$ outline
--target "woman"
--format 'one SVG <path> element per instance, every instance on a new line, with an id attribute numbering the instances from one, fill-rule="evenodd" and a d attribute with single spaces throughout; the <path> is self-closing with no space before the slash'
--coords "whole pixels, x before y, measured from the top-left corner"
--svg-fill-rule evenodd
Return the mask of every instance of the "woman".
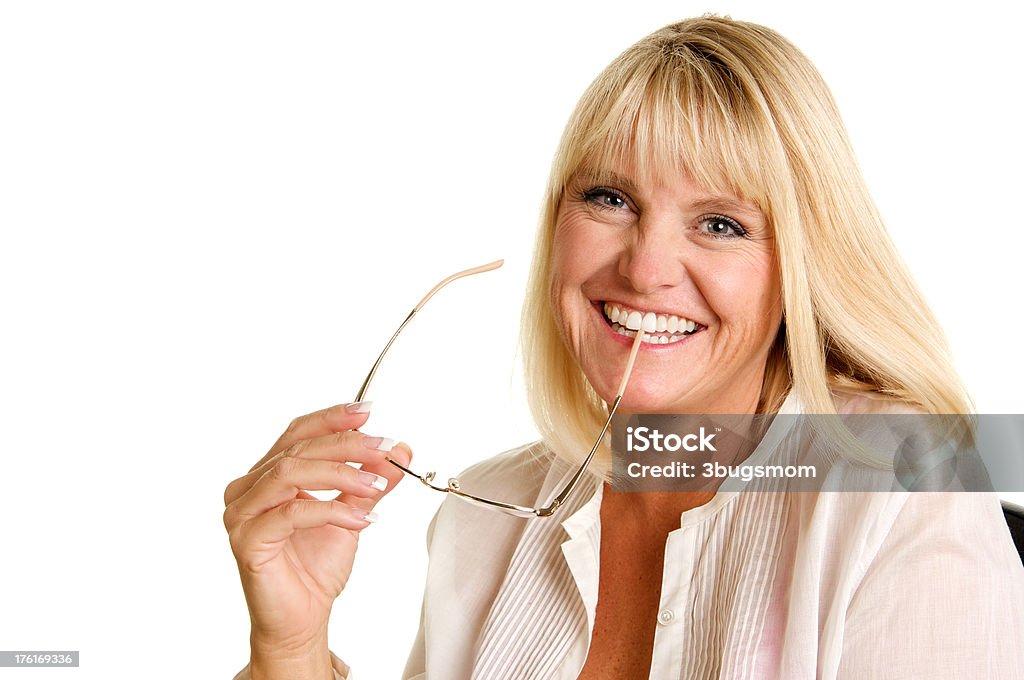
<path id="1" fill-rule="evenodd" d="M 726 19 L 700 18 L 664 28 L 627 50 L 595 80 L 570 120 L 552 170 L 522 327 L 531 405 L 545 440 L 480 463 L 459 479 L 481 496 L 527 506 L 541 506 L 565 483 L 605 420 L 638 330 L 646 331 L 619 410 L 628 413 L 968 413 L 971 404 L 951 365 L 941 332 L 894 251 L 856 167 L 838 112 L 819 74 L 793 46 L 767 28 Z M 715 491 L 627 494 L 607 484 L 610 460 L 604 451 L 593 476 L 568 499 L 556 519 L 523 520 L 449 498 L 428 531 L 431 559 L 420 630 L 404 676 L 432 678 L 708 678 L 1019 677 L 1024 665 L 1024 578 L 993 494 L 744 493 Z M 252 616 L 251 677 L 331 677 L 350 673 L 327 649 L 327 617 L 350 572 L 358 533 L 374 519 L 372 508 L 402 475 L 384 456 L 408 467 L 409 448 L 357 432 L 368 420 L 368 406 L 356 402 L 298 418 L 251 472 L 227 486 L 225 518 Z M 789 440 L 773 423 L 754 456 L 783 452 Z M 343 491 L 337 502 L 322 504 L 301 491 L 326 485 Z M 845 449 L 852 465 L 862 463 L 854 449 Z"/>

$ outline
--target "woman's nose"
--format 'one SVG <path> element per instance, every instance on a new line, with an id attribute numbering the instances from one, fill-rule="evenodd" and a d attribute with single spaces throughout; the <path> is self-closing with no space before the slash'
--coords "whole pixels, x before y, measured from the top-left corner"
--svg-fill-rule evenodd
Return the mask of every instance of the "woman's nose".
<path id="1" fill-rule="evenodd" d="M 688 276 L 684 262 L 678 227 L 654 223 L 650 220 L 646 225 L 642 223 L 631 235 L 619 261 L 618 273 L 629 281 L 632 288 L 641 294 L 648 294 L 680 285 Z"/>

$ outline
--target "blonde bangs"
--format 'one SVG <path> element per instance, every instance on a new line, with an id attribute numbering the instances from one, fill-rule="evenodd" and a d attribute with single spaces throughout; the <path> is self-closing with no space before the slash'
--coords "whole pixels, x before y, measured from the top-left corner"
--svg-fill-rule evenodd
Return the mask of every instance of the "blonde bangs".
<path id="1" fill-rule="evenodd" d="M 621 56 L 590 86 L 568 126 L 553 177 L 552 196 L 560 196 L 573 176 L 583 169 L 598 170 L 626 165 L 639 182 L 648 183 L 683 172 L 708 192 L 729 194 L 752 202 L 764 209 L 769 203 L 763 163 L 751 162 L 776 156 L 777 143 L 770 117 L 762 114 L 767 110 L 757 88 L 739 80 L 723 62 L 687 51 L 674 50 L 669 53 L 654 39 Z"/>

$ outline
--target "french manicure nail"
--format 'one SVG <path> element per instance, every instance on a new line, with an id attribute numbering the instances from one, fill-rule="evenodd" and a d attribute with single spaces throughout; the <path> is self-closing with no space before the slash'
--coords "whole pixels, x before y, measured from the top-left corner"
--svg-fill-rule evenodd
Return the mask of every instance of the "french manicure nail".
<path id="1" fill-rule="evenodd" d="M 384 437 L 364 437 L 363 444 L 368 448 L 386 452 L 390 452 L 394 447 L 395 443 L 392 439 Z"/>
<path id="2" fill-rule="evenodd" d="M 373 401 L 361 401 L 352 403 L 345 406 L 345 411 L 350 414 L 363 413 L 369 413 Z"/>
<path id="3" fill-rule="evenodd" d="M 359 481 L 367 485 L 380 491 L 384 491 L 387 487 L 388 482 L 386 478 L 368 472 L 360 471 L 358 474 Z"/>
<path id="4" fill-rule="evenodd" d="M 379 518 L 378 514 L 374 512 L 357 511 L 357 515 L 359 515 L 361 519 L 363 519 L 368 522 L 373 523 L 377 522 Z"/>

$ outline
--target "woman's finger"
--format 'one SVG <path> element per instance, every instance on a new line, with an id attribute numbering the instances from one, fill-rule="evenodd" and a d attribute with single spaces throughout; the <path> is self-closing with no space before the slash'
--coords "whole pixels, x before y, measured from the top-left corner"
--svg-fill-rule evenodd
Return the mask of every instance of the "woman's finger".
<path id="1" fill-rule="evenodd" d="M 231 482 L 225 490 L 225 506 L 229 505 L 247 492 L 270 469 L 281 459 L 285 457 L 332 460 L 342 462 L 353 462 L 365 465 L 381 462 L 393 446 L 392 439 L 369 436 L 357 431 L 350 430 L 299 441 L 269 458 L 245 475 Z"/>
<path id="2" fill-rule="evenodd" d="M 367 511 L 371 511 L 380 499 L 392 490 L 406 474 L 385 459 L 378 462 L 364 464 L 361 469 L 382 477 L 387 480 L 387 489 L 378 496 L 362 497 L 343 493 L 337 499 L 357 508 Z M 412 451 L 406 443 L 400 442 L 394 446 L 388 455 L 401 465 L 408 467 L 412 458 Z"/>
<path id="3" fill-rule="evenodd" d="M 337 489 L 347 498 L 376 498 L 386 489 L 390 482 L 386 477 L 338 461 L 300 458 L 288 456 L 281 458 L 263 474 L 251 488 L 229 506 L 226 511 L 225 524 L 232 526 L 258 515 L 265 513 L 294 499 L 304 490 L 318 490 Z"/>
<path id="4" fill-rule="evenodd" d="M 356 429 L 364 425 L 369 416 L 369 407 L 371 402 L 364 402 L 341 404 L 317 411 L 294 419 L 267 453 L 251 470 L 259 467 L 270 458 L 299 441 L 333 433 Z"/>
<path id="5" fill-rule="evenodd" d="M 233 534 L 233 546 L 237 554 L 251 553 L 256 547 L 253 543 L 267 544 L 282 541 L 290 537 L 296 530 L 315 528 L 330 525 L 357 531 L 363 529 L 376 520 L 376 516 L 362 509 L 354 508 L 336 500 L 328 501 L 294 499 L 271 510 L 271 511 L 250 519 L 241 525 Z"/>

